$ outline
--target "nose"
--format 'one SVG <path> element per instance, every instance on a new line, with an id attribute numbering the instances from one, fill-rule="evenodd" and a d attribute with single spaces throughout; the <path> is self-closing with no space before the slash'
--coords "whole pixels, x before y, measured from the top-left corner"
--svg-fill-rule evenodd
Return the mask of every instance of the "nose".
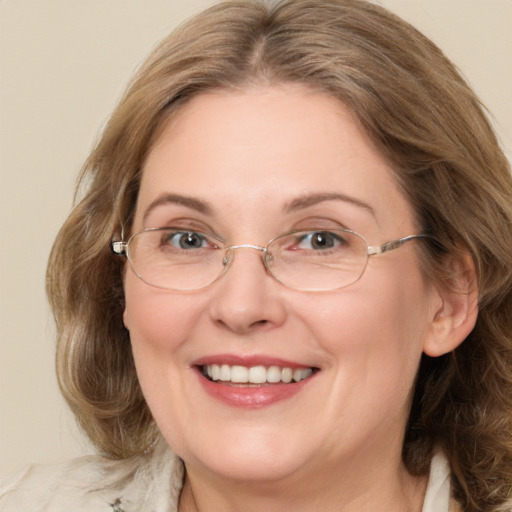
<path id="1" fill-rule="evenodd" d="M 220 326 L 238 334 L 247 334 L 259 329 L 267 329 L 281 325 L 286 319 L 286 310 L 282 296 L 283 288 L 268 272 L 263 262 L 264 248 L 248 244 L 227 247 L 226 254 L 226 263 L 228 267 L 225 273 L 213 286 L 214 291 L 211 303 L 211 319 Z"/>

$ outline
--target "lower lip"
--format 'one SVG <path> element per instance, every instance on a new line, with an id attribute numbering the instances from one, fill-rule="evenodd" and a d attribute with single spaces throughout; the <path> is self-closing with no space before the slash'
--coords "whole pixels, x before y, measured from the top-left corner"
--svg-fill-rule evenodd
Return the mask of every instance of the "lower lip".
<path id="1" fill-rule="evenodd" d="M 253 386 L 245 386 L 242 384 L 232 384 L 221 381 L 212 381 L 206 378 L 199 369 L 196 370 L 202 385 L 207 394 L 219 401 L 232 407 L 248 409 L 259 409 L 290 398 L 299 393 L 311 380 L 315 374 L 297 383 L 292 383 L 272 384 Z"/>

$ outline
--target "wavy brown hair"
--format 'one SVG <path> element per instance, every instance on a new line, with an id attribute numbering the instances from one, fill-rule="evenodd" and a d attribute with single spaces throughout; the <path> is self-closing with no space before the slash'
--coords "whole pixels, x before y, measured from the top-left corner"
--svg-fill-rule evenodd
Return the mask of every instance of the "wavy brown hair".
<path id="1" fill-rule="evenodd" d="M 420 365 L 402 456 L 411 474 L 426 474 L 434 446 L 441 446 L 450 461 L 455 495 L 466 512 L 503 511 L 511 495 L 512 469 L 512 186 L 510 169 L 479 101 L 444 54 L 417 30 L 379 6 L 359 0 L 287 0 L 267 3 L 252 0 L 223 2 L 191 20 L 161 43 L 139 70 L 110 119 L 98 143 L 82 169 L 76 205 L 56 239 L 48 267 L 47 290 L 58 328 L 57 368 L 61 389 L 84 431 L 103 454 L 123 459 L 150 448 L 159 435 L 138 383 L 127 332 L 123 324 L 123 262 L 110 253 L 111 240 L 130 230 L 144 160 L 165 121 L 194 96 L 208 90 L 241 88 L 249 84 L 300 83 L 333 96 L 351 108 L 395 170 L 397 181 L 412 205 L 422 230 L 435 236 L 442 244 L 425 244 L 421 255 L 427 276 L 436 281 L 452 279 L 445 271 L 447 258 L 457 258 L 461 250 L 471 255 L 478 271 L 479 313 L 475 329 L 453 353 L 437 358 L 424 357 Z"/>

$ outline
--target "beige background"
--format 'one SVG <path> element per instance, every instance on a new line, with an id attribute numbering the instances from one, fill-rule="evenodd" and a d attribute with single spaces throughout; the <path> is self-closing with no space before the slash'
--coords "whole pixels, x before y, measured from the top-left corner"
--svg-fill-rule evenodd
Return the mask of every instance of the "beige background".
<path id="1" fill-rule="evenodd" d="M 0 0 L 0 236 L 1 244 L 0 277 L 0 476 L 30 462 L 48 462 L 91 451 L 74 426 L 73 421 L 58 393 L 53 370 L 53 328 L 44 295 L 44 270 L 52 240 L 70 208 L 75 177 L 94 140 L 134 69 L 156 42 L 182 20 L 214 1 L 210 0 Z M 512 0 L 381 0 L 383 4 L 409 20 L 438 43 L 460 68 L 495 116 L 495 123 L 509 157 L 512 151 L 512 30 Z"/>

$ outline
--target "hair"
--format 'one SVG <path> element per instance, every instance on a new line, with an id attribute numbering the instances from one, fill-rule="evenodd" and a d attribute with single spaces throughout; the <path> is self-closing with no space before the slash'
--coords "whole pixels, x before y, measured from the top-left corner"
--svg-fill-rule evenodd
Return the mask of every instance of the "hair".
<path id="1" fill-rule="evenodd" d="M 57 368 L 60 387 L 81 428 L 104 455 L 120 459 L 149 450 L 160 437 L 137 380 L 128 333 L 123 324 L 123 261 L 111 253 L 110 241 L 130 229 L 144 161 L 165 122 L 193 97 L 210 90 L 241 88 L 256 84 L 298 83 L 338 98 L 353 111 L 395 171 L 397 181 L 413 207 L 422 231 L 433 235 L 441 244 L 421 244 L 420 255 L 427 275 L 435 281 L 450 281 L 447 261 L 464 252 L 472 257 L 478 274 L 479 313 L 474 330 L 454 352 L 438 358 L 422 356 L 403 448 L 403 461 L 412 475 L 426 474 L 435 445 L 442 448 L 450 461 L 455 496 L 467 512 L 502 511 L 512 492 L 512 188 L 511 170 L 479 101 L 454 66 L 433 43 L 407 23 L 381 7 L 362 0 L 287 0 L 275 2 L 226 1 L 196 16 L 164 40 L 138 70 L 81 171 L 74 208 L 57 237 L 50 258 L 47 277 L 47 292 L 54 312 L 58 333 Z"/>

